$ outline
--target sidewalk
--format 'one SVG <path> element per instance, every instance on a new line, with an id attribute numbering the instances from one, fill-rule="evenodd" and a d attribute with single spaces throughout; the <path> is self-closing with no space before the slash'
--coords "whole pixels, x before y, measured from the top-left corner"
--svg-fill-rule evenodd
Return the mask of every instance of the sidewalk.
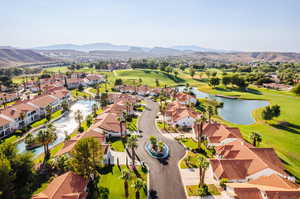
<path id="1" fill-rule="evenodd" d="M 119 164 L 122 165 L 126 165 L 126 158 L 127 160 L 127 164 L 130 165 L 132 161 L 131 160 L 131 159 L 127 153 L 128 152 L 118 152 L 111 150 L 109 152 L 111 156 L 110 157 L 110 163 L 113 164 L 118 164 L 118 160 L 119 160 Z M 140 162 L 136 159 L 135 163 L 136 165 L 140 165 Z"/>

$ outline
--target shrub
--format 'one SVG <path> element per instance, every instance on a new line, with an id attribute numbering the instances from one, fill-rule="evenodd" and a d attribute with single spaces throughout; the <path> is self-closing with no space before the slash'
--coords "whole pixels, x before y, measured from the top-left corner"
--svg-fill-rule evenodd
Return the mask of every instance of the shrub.
<path id="1" fill-rule="evenodd" d="M 80 133 L 84 132 L 84 127 L 80 126 L 78 130 Z"/>
<path id="2" fill-rule="evenodd" d="M 226 184 L 228 181 L 228 179 L 226 178 L 222 178 L 220 181 L 220 186 L 224 189 L 226 189 Z"/>
<path id="3" fill-rule="evenodd" d="M 208 187 L 205 183 L 203 186 L 199 188 L 199 195 L 201 196 L 205 196 L 209 195 Z"/>

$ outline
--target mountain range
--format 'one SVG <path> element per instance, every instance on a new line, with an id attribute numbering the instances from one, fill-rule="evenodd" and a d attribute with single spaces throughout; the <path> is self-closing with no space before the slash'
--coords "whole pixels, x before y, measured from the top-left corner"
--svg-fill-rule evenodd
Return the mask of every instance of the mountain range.
<path id="1" fill-rule="evenodd" d="M 160 51 L 167 52 L 171 51 L 174 53 L 178 53 L 186 51 L 203 52 L 231 52 L 229 51 L 221 50 L 206 48 L 198 46 L 192 45 L 180 45 L 168 47 L 156 47 L 150 48 L 137 46 L 123 45 L 116 45 L 109 43 L 93 43 L 89 44 L 78 45 L 74 44 L 61 44 L 45 46 L 38 47 L 32 48 L 35 50 L 75 50 L 88 52 L 89 51 L 97 51 L 101 50 L 108 51 L 106 50 L 117 51 L 126 51 L 145 52 L 156 53 L 157 51 L 162 52 Z"/>

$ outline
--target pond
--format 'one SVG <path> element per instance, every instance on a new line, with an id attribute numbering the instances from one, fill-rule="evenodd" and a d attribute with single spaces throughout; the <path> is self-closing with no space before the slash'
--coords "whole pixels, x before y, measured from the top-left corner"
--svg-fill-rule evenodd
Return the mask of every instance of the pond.
<path id="1" fill-rule="evenodd" d="M 76 102 L 70 107 L 70 111 L 64 116 L 58 120 L 52 123 L 55 127 L 56 128 L 57 138 L 55 142 L 49 145 L 49 148 L 64 141 L 65 137 L 65 132 L 67 132 L 67 134 L 71 134 L 77 127 L 78 129 L 78 124 L 74 117 L 75 117 L 75 113 L 77 110 L 81 110 L 84 118 L 91 113 L 92 113 L 92 106 L 95 102 L 96 101 L 84 100 L 80 100 Z M 17 151 L 21 153 L 26 151 L 24 140 L 21 140 L 17 145 Z M 42 146 L 31 150 L 34 154 L 35 156 L 45 151 L 44 150 Z M 32 132 L 33 136 L 37 134 L 39 130 L 37 131 Z"/>
<path id="2" fill-rule="evenodd" d="M 219 108 L 219 114 L 223 119 L 232 123 L 238 124 L 247 125 L 255 123 L 255 119 L 253 118 L 252 113 L 254 110 L 268 105 L 269 104 L 267 101 L 261 100 L 254 100 L 234 99 L 228 98 L 211 95 L 204 92 L 200 91 L 196 88 L 192 88 L 191 91 L 195 94 L 197 98 L 206 98 L 216 100 L 219 102 L 223 102 L 224 104 L 223 108 Z M 184 87 L 178 87 L 179 91 L 183 91 Z"/>

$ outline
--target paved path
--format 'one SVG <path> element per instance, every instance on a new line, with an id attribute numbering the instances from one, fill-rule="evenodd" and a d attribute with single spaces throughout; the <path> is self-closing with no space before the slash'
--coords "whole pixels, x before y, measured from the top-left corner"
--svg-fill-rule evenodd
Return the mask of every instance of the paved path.
<path id="1" fill-rule="evenodd" d="M 150 194 L 152 198 L 167 199 L 185 199 L 186 197 L 183 186 L 178 167 L 178 163 L 180 159 L 184 156 L 185 150 L 183 146 L 182 146 L 172 139 L 169 139 L 164 136 L 156 129 L 155 122 L 155 118 L 159 110 L 158 104 L 150 100 L 145 98 L 147 105 L 139 120 L 138 125 L 139 129 L 143 131 L 143 137 L 139 141 L 139 146 L 137 150 L 137 154 L 139 158 L 143 161 L 147 163 L 150 168 Z M 168 159 L 164 161 L 160 161 L 154 158 L 150 157 L 147 153 L 144 148 L 149 136 L 156 136 L 167 144 L 170 149 L 170 155 Z"/>

